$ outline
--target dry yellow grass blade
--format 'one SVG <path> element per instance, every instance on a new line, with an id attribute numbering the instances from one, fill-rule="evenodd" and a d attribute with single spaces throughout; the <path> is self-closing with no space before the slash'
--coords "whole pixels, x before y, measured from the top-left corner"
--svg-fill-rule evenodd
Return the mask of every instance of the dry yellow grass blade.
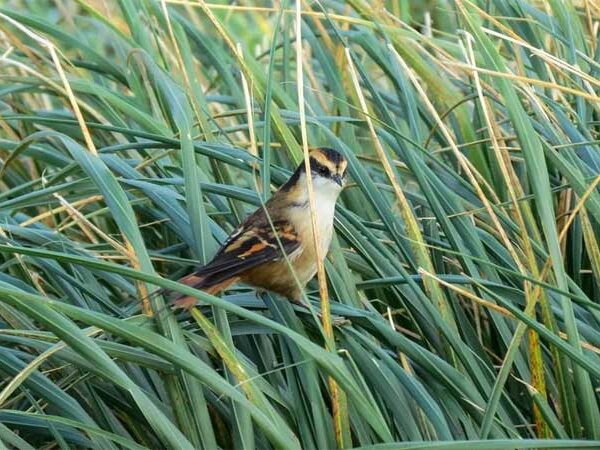
<path id="1" fill-rule="evenodd" d="M 489 215 L 496 230 L 501 237 L 502 241 L 517 264 L 521 264 L 520 259 L 511 241 L 506 233 L 481 186 L 481 176 L 477 177 L 475 175 L 476 170 L 458 148 L 453 137 L 445 123 L 441 120 L 440 116 L 421 85 L 404 60 L 391 44 L 388 46 L 415 88 L 425 106 L 430 113 L 444 137 L 449 144 L 456 159 L 466 175 L 475 191 L 485 207 Z M 484 183 L 488 192 L 493 193 L 494 189 L 486 183 Z"/>
<path id="2" fill-rule="evenodd" d="M 326 346 L 329 351 L 335 351 L 335 347 L 326 275 L 320 241 L 317 216 L 318 212 L 316 204 L 311 170 L 310 165 L 308 139 L 307 135 L 304 91 L 302 33 L 301 0 L 296 2 L 295 30 L 296 36 L 295 43 L 298 104 L 300 120 L 301 144 L 303 152 L 308 196 L 311 219 L 311 226 L 317 263 L 317 277 L 319 285 L 319 291 L 321 302 L 321 318 L 326 340 Z M 336 440 L 340 450 L 348 446 L 344 439 L 348 434 L 343 427 L 349 422 L 345 418 L 348 414 L 345 396 L 333 378 L 329 377 L 328 382 L 330 390 Z"/>
<path id="3" fill-rule="evenodd" d="M 490 136 L 492 147 L 499 165 L 513 208 L 513 212 L 520 230 L 521 236 L 520 242 L 524 250 L 528 266 L 527 270 L 509 241 L 509 250 L 513 255 L 514 260 L 521 274 L 527 276 L 529 271 L 536 278 L 539 274 L 536 259 L 528 235 L 528 229 L 526 225 L 517 200 L 517 195 L 515 191 L 516 186 L 520 186 L 517 178 L 510 163 L 508 152 L 501 150 L 497 136 L 497 126 L 492 119 L 493 112 L 487 100 L 484 96 L 478 72 L 474 71 L 472 75 L 481 107 L 481 111 Z M 532 383 L 540 394 L 546 396 L 546 385 L 542 360 L 541 349 L 539 345 L 539 336 L 531 329 L 529 333 L 530 355 L 530 365 L 532 373 Z M 548 427 L 539 410 L 534 403 L 534 413 L 538 436 L 548 438 L 550 434 Z M 533 296 L 531 282 L 525 281 L 524 285 L 525 301 L 533 313 L 535 305 L 538 300 L 537 296 Z M 466 55 L 470 64 L 477 65 L 472 45 L 473 40 L 471 34 L 465 33 Z M 539 289 L 535 292 L 543 293 Z"/>
<path id="4" fill-rule="evenodd" d="M 41 353 L 27 364 L 25 367 L 6 384 L 0 393 L 0 409 L 8 401 L 10 397 L 27 379 L 33 373 L 43 364 L 49 360 L 54 355 L 64 349 L 68 348 L 68 345 L 61 341 Z M 85 332 L 86 335 L 90 337 L 103 333 L 103 330 L 94 327 Z"/>
<path id="5" fill-rule="evenodd" d="M 433 271 L 433 265 L 425 246 L 425 242 L 411 207 L 398 181 L 384 149 L 378 137 L 370 115 L 365 97 L 362 91 L 355 66 L 350 53 L 350 49 L 346 48 L 345 53 L 351 79 L 365 120 L 368 126 L 371 138 L 378 156 L 377 162 L 383 166 L 385 174 L 393 189 L 400 207 L 400 211 L 410 239 L 410 244 L 419 265 L 429 271 Z M 443 293 L 436 283 L 430 283 L 428 279 L 425 283 L 425 288 L 432 297 L 441 315 L 453 330 L 457 330 L 451 310 Z"/>
<path id="6" fill-rule="evenodd" d="M 88 150 L 95 155 L 97 155 L 97 150 L 84 119 L 77 100 L 68 81 L 59 58 L 56 48 L 52 42 L 44 38 L 19 22 L 1 13 L 0 17 L 10 23 L 31 38 L 47 49 L 53 62 L 73 111 L 83 134 Z"/>
<path id="7" fill-rule="evenodd" d="M 518 320 L 509 310 L 484 299 L 465 289 L 459 287 L 451 283 L 447 282 L 433 274 L 420 269 L 419 272 L 420 274 L 431 278 L 447 288 L 452 290 L 464 297 L 494 312 L 501 314 L 506 317 L 511 319 Z M 582 347 L 592 351 L 596 353 L 600 353 L 600 348 L 583 341 L 579 341 Z M 558 336 L 562 338 L 563 340 L 568 341 L 568 335 L 563 332 L 558 332 Z M 525 309 L 524 314 L 531 315 L 532 310 L 530 305 Z M 526 327 L 526 325 L 522 322 L 518 323 Z"/>
<path id="8" fill-rule="evenodd" d="M 66 211 L 68 207 L 64 205 L 56 207 L 28 219 L 20 223 L 20 226 L 27 227 L 51 217 L 62 212 Z M 103 197 L 100 195 L 95 195 L 87 198 L 76 201 L 70 203 L 70 206 L 77 208 L 81 207 L 101 201 Z"/>

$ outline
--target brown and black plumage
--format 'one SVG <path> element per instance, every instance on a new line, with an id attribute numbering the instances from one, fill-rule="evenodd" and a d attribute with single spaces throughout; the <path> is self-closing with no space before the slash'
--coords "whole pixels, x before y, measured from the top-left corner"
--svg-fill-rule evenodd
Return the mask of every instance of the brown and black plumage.
<path id="1" fill-rule="evenodd" d="M 305 167 L 302 162 L 289 180 L 261 207 L 248 217 L 228 238 L 211 261 L 179 281 L 212 294 L 216 294 L 239 281 L 280 294 L 296 302 L 301 302 L 302 289 L 316 273 L 317 261 L 313 236 Z M 318 232 L 322 257 L 326 255 L 332 239 L 335 204 L 344 184 L 347 162 L 341 154 L 333 149 L 319 148 L 310 152 L 310 163 L 317 214 Z M 196 298 L 184 297 L 175 301 L 177 306 L 188 308 L 195 304 Z M 285 259 L 284 252 L 291 266 L 292 271 Z"/>

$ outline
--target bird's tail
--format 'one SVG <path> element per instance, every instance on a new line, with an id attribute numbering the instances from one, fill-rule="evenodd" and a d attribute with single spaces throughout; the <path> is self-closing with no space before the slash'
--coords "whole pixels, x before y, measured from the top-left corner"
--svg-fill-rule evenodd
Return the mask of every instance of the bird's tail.
<path id="1" fill-rule="evenodd" d="M 197 273 L 193 273 L 178 280 L 179 282 L 191 287 L 202 290 L 208 294 L 215 295 L 226 289 L 240 279 L 235 276 L 224 279 L 216 279 L 208 275 L 200 275 Z M 173 308 L 176 309 L 181 308 L 189 311 L 196 304 L 197 298 L 163 288 L 155 291 L 142 298 L 141 301 L 146 301 L 162 294 L 167 300 L 166 304 L 157 311 L 154 312 L 155 315 L 160 314 L 165 310 Z"/>
<path id="2" fill-rule="evenodd" d="M 201 275 L 194 273 L 178 280 L 180 282 L 187 285 L 204 291 L 212 295 L 216 295 L 240 279 L 236 276 L 225 279 L 222 278 L 217 280 L 209 275 Z M 191 296 L 187 296 L 180 294 L 176 297 L 168 294 L 172 294 L 175 292 L 164 288 L 157 290 L 141 299 L 141 301 L 146 301 L 160 295 L 166 296 L 168 299 L 164 306 L 155 311 L 153 315 L 149 316 L 147 320 L 154 318 L 167 311 L 180 308 L 188 310 L 195 306 L 197 299 Z"/>
<path id="3" fill-rule="evenodd" d="M 212 295 L 215 295 L 226 289 L 231 285 L 238 281 L 239 277 L 235 276 L 225 279 L 212 277 L 209 275 L 200 275 L 197 273 L 193 273 L 179 280 L 179 282 L 194 288 L 202 290 Z M 195 306 L 197 299 L 191 296 L 182 296 L 173 300 L 173 305 L 178 308 L 182 308 L 188 310 Z"/>

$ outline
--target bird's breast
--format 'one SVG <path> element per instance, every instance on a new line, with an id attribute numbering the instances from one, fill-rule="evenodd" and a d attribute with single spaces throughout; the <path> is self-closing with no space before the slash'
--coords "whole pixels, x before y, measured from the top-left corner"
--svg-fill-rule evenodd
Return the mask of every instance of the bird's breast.
<path id="1" fill-rule="evenodd" d="M 293 262 L 294 268 L 299 280 L 304 284 L 310 280 L 315 274 L 317 269 L 317 255 L 315 250 L 312 226 L 312 220 L 310 208 L 307 201 L 304 205 L 290 209 L 290 219 L 296 231 L 301 242 L 302 251 L 297 254 Z M 320 201 L 317 197 L 316 219 L 317 217 L 317 231 L 320 247 L 320 256 L 323 260 L 328 252 L 333 233 L 333 223 L 335 203 Z"/>

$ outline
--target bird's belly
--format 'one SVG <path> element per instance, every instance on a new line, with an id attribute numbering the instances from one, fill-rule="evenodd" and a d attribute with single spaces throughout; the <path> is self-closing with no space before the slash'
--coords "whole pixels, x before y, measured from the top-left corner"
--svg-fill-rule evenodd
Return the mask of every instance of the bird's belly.
<path id="1" fill-rule="evenodd" d="M 314 244 L 312 229 L 303 236 L 303 251 L 293 261 L 293 265 L 296 275 L 302 286 L 306 285 L 315 275 L 317 271 L 317 255 Z M 322 261 L 327 255 L 332 238 L 332 224 L 319 227 L 320 255 Z"/>
<path id="2" fill-rule="evenodd" d="M 263 264 L 249 271 L 241 277 L 243 281 L 254 286 L 275 292 L 294 300 L 300 300 L 302 289 L 315 275 L 317 271 L 317 255 L 315 249 L 312 230 L 312 223 L 309 209 L 305 207 L 296 209 L 291 211 L 289 217 L 301 243 L 301 247 L 287 258 L 292 269 L 291 271 L 286 259 Z M 334 206 L 319 210 L 317 216 L 317 224 L 320 243 L 320 256 L 322 260 L 326 256 L 332 239 Z"/>
<path id="3" fill-rule="evenodd" d="M 294 300 L 300 300 L 302 290 L 305 286 L 315 275 L 317 271 L 317 257 L 314 246 L 312 241 L 303 240 L 304 244 L 300 250 L 288 256 L 289 265 L 285 260 L 277 261 L 263 264 L 248 271 L 241 277 L 243 281 L 256 287 L 262 288 L 279 294 Z M 325 258 L 332 238 L 332 227 L 323 229 L 320 236 L 321 258 Z"/>

